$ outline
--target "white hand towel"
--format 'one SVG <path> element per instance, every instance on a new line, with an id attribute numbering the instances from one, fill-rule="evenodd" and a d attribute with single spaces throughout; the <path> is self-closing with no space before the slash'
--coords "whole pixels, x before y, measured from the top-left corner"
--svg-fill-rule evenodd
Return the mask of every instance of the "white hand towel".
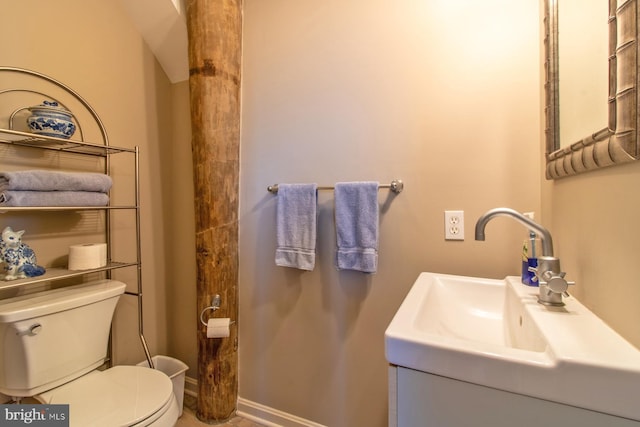
<path id="1" fill-rule="evenodd" d="M 278 184 L 276 229 L 277 245 L 275 260 L 277 266 L 291 267 L 310 271 L 314 269 L 315 261 L 317 214 L 317 184 Z"/>
<path id="2" fill-rule="evenodd" d="M 337 248 L 336 265 L 339 270 L 354 270 L 369 273 L 377 272 L 378 252 L 379 220 L 378 191 L 379 182 L 352 182 L 350 183 L 336 183 L 335 188 L 335 216 L 337 239 Z"/>

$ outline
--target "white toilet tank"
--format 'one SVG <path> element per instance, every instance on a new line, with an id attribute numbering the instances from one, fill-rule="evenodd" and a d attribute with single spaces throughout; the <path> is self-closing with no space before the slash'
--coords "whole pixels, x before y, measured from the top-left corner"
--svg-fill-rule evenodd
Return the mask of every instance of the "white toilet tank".
<path id="1" fill-rule="evenodd" d="M 118 300 L 125 290 L 125 283 L 113 280 L 100 280 L 83 284 L 6 299 L 0 301 L 0 393 L 15 397 L 32 396 L 72 380 L 102 365 L 106 357 L 111 320 Z"/>

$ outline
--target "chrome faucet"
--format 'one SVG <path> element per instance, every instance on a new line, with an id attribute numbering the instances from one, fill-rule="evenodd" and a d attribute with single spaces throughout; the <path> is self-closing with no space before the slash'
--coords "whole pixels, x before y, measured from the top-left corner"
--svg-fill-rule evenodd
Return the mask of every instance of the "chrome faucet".
<path id="1" fill-rule="evenodd" d="M 567 292 L 568 286 L 575 283 L 564 280 L 565 272 L 562 272 L 560 266 L 560 260 L 553 255 L 553 244 L 551 235 L 547 229 L 520 213 L 512 209 L 506 208 L 496 208 L 488 211 L 479 218 L 476 224 L 475 231 L 475 239 L 479 241 L 485 241 L 485 228 L 487 223 L 493 218 L 497 216 L 506 216 L 510 217 L 524 225 L 529 230 L 534 232 L 540 237 L 542 245 L 542 256 L 538 257 L 538 267 L 530 270 L 536 274 L 539 285 L 539 293 L 538 302 L 545 305 L 554 306 L 563 306 L 562 296 L 570 296 Z"/>

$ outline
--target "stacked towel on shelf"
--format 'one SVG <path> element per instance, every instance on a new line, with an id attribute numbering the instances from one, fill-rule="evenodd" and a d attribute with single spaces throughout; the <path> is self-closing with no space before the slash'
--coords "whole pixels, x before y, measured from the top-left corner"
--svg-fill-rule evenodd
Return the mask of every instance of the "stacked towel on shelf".
<path id="1" fill-rule="evenodd" d="M 354 270 L 369 273 L 377 272 L 379 228 L 378 182 L 349 182 L 335 184 L 335 217 L 337 240 L 337 248 L 336 265 L 339 270 Z"/>
<path id="2" fill-rule="evenodd" d="M 0 206 L 13 207 L 56 206 L 105 206 L 109 203 L 108 192 L 112 185 L 112 180 L 108 175 L 95 173 L 58 172 L 39 170 L 26 170 L 28 171 L 0 172 Z"/>
<path id="3" fill-rule="evenodd" d="M 108 175 L 97 173 L 62 172 L 41 170 L 25 170 L 27 171 L 0 172 L 0 192 L 8 190 L 39 191 L 78 191 L 108 193 L 112 185 L 112 179 Z"/>
<path id="4" fill-rule="evenodd" d="M 106 206 L 109 201 L 108 195 L 104 193 L 76 191 L 50 191 L 46 192 L 40 191 L 5 191 L 0 194 L 0 206 L 11 207 L 35 207 L 39 206 L 48 207 L 75 206 Z"/>
<path id="5" fill-rule="evenodd" d="M 317 184 L 280 184 L 278 188 L 277 205 L 276 232 L 277 244 L 275 261 L 277 266 L 291 267 L 309 271 L 314 269 L 315 260 L 317 214 Z"/>

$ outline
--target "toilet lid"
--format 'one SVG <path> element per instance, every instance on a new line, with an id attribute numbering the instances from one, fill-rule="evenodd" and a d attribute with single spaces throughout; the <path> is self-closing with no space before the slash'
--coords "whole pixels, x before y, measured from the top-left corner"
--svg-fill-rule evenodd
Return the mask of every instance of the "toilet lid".
<path id="1" fill-rule="evenodd" d="M 123 366 L 113 367 L 104 371 L 94 371 L 76 380 L 39 395 L 42 401 L 52 404 L 69 404 L 69 416 L 71 426 L 102 426 L 109 427 L 134 425 L 151 416 L 169 402 L 173 394 L 172 383 L 168 376 L 160 371 L 140 366 Z"/>

